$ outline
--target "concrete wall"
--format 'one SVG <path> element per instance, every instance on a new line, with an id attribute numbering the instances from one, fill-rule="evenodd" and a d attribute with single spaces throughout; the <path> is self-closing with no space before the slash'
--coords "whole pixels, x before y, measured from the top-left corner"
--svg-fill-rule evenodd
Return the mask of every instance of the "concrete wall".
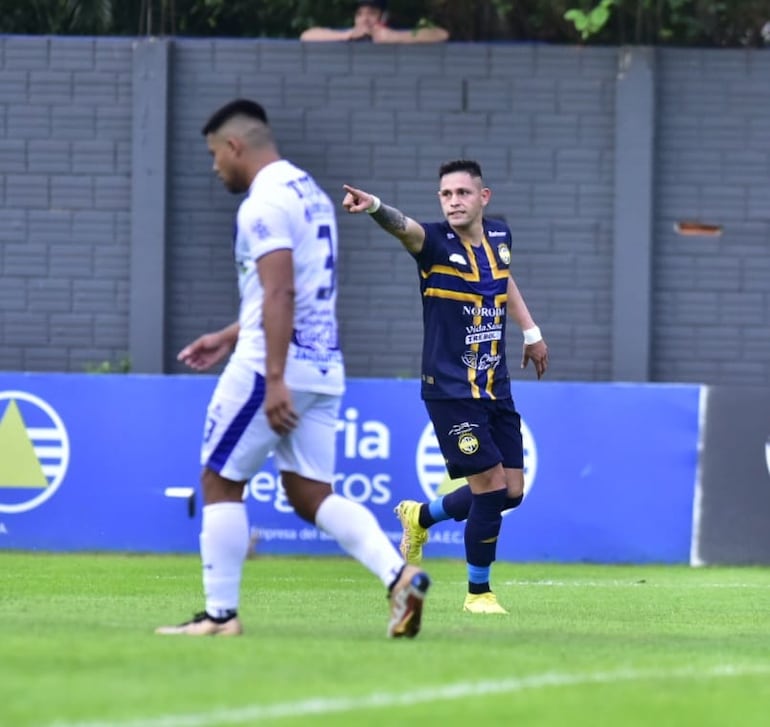
<path id="1" fill-rule="evenodd" d="M 128 345 L 129 248 L 131 199 L 132 47 L 127 41 L 0 37 L 0 307 L 0 368 L 39 371 L 79 371 L 90 361 L 125 355 Z"/>
<path id="2" fill-rule="evenodd" d="M 306 168 L 340 201 L 346 180 L 369 189 L 417 219 L 437 219 L 436 174 L 440 162 L 457 157 L 477 158 L 493 191 L 492 213 L 505 216 L 515 234 L 513 272 L 550 344 L 553 380 L 639 380 L 766 384 L 770 379 L 770 346 L 765 345 L 770 309 L 768 233 L 770 210 L 770 99 L 765 92 L 770 56 L 760 51 L 584 48 L 497 44 L 450 44 L 426 47 L 300 44 L 292 41 L 4 38 L 0 47 L 0 369 L 81 371 L 87 363 L 131 355 L 135 370 L 180 371 L 174 355 L 192 336 L 233 320 L 238 304 L 230 253 L 232 221 L 237 204 L 213 176 L 199 128 L 213 108 L 237 95 L 255 97 L 267 107 L 283 154 Z M 418 376 L 421 326 L 415 267 L 399 245 L 369 220 L 345 215 L 340 207 L 341 255 L 339 314 L 351 376 Z M 721 238 L 684 238 L 673 233 L 673 222 L 687 217 L 725 225 Z M 520 343 L 515 331 L 508 348 L 513 377 L 532 377 L 518 370 Z"/>
<path id="3" fill-rule="evenodd" d="M 660 54 L 656 150 L 654 252 L 653 379 L 763 385 L 770 383 L 770 95 L 767 88 L 770 75 L 770 53 L 739 50 L 700 51 L 670 50 Z M 697 218 L 724 226 L 721 237 L 681 237 L 672 232 L 675 219 Z"/>

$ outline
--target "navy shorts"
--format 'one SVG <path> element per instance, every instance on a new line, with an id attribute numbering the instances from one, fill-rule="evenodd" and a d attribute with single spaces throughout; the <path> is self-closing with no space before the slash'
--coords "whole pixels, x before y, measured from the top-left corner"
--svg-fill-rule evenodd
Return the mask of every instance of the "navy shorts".
<path id="1" fill-rule="evenodd" d="M 469 399 L 455 400 L 431 399 L 424 402 L 435 431 L 438 442 L 446 463 L 449 476 L 454 479 L 480 473 L 501 463 L 506 468 L 523 469 L 523 447 L 520 416 L 515 408 L 513 398 L 495 400 L 483 399 Z"/>

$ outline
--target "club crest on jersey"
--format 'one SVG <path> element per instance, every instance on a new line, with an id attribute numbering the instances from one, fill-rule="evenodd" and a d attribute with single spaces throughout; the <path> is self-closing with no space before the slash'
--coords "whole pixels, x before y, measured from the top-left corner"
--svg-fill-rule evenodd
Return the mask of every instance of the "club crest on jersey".
<path id="1" fill-rule="evenodd" d="M 270 230 L 262 219 L 258 219 L 253 222 L 251 226 L 251 230 L 257 235 L 260 240 L 268 239 L 271 235 Z"/>
<path id="2" fill-rule="evenodd" d="M 504 243 L 500 243 L 497 249 L 499 257 L 505 265 L 509 265 L 511 261 L 511 256 L 510 251 Z"/>
<path id="3" fill-rule="evenodd" d="M 473 429 L 478 428 L 477 424 L 466 422 L 462 422 L 452 426 L 448 432 L 449 436 L 457 436 L 457 444 L 458 448 L 463 454 L 470 455 L 474 454 L 479 449 L 479 441 L 477 437 L 473 432 Z"/>
<path id="4" fill-rule="evenodd" d="M 479 448 L 479 440 L 473 433 L 468 432 L 459 436 L 457 443 L 459 450 L 466 455 L 471 455 L 477 452 Z"/>

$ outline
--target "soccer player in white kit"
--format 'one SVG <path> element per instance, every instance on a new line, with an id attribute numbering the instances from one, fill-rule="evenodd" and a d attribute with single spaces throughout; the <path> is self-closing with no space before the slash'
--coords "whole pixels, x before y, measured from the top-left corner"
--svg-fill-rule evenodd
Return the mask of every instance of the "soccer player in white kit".
<path id="1" fill-rule="evenodd" d="M 389 637 L 414 637 L 419 632 L 423 603 L 430 581 L 424 570 L 406 564 L 368 509 L 333 492 L 336 426 L 344 385 L 344 361 L 338 342 L 336 297 L 337 227 L 333 203 L 308 173 L 281 158 L 263 108 L 256 102 L 240 98 L 216 110 L 203 128 L 215 172 L 231 193 L 248 193 L 238 209 L 234 248 L 241 301 L 238 321 L 221 330 L 200 337 L 180 351 L 178 358 L 196 371 L 205 370 L 231 355 L 209 403 L 201 448 L 203 507 L 200 541 L 206 609 L 184 624 L 156 628 L 158 634 L 237 635 L 243 633 L 238 611 L 242 571 L 249 547 L 249 527 L 243 495 L 244 486 L 273 452 L 287 498 L 298 515 L 335 538 L 341 547 L 377 576 L 388 589 L 390 605 Z"/>

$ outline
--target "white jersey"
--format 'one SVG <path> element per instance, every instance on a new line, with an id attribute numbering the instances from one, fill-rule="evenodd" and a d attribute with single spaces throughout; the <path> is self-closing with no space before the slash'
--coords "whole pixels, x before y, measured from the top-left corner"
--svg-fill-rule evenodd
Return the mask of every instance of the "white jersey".
<path id="1" fill-rule="evenodd" d="M 234 247 L 241 301 L 239 317 L 240 331 L 233 358 L 244 362 L 265 376 L 266 346 L 263 325 L 263 290 L 257 272 L 256 261 L 265 254 L 280 249 L 292 250 L 295 288 L 294 329 L 287 356 L 285 378 L 287 386 L 292 389 L 339 395 L 344 392 L 344 362 L 339 345 L 336 312 L 336 272 L 338 241 L 335 211 L 330 199 L 309 174 L 284 159 L 270 164 L 259 171 L 238 211 Z"/>

